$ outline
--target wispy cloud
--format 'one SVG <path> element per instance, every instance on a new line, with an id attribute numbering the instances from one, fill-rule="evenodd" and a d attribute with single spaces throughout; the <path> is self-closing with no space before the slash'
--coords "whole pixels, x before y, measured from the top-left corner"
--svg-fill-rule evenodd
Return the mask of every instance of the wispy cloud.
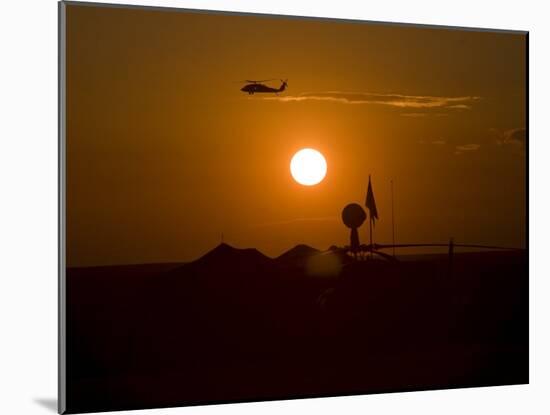
<path id="1" fill-rule="evenodd" d="M 474 151 L 479 149 L 480 148 L 480 144 L 464 144 L 466 145 L 462 145 L 456 146 L 456 149 L 460 151 Z"/>
<path id="2" fill-rule="evenodd" d="M 459 155 L 464 153 L 465 152 L 471 152 L 476 151 L 482 146 L 479 144 L 472 144 L 474 143 L 470 144 L 459 145 L 455 147 L 456 151 L 455 150 L 455 155 Z"/>
<path id="3" fill-rule="evenodd" d="M 499 144 L 512 144 L 521 146 L 525 146 L 526 141 L 527 137 L 526 130 L 525 128 L 517 128 L 513 129 L 507 130 L 500 134 L 499 140 Z"/>
<path id="4" fill-rule="evenodd" d="M 502 130 L 497 128 L 490 128 L 489 131 L 494 144 L 503 148 L 508 148 L 510 151 L 517 152 L 523 155 L 526 148 L 527 136 L 527 132 L 525 127 L 519 127 L 506 130 Z"/>
<path id="5" fill-rule="evenodd" d="M 431 111 L 429 112 L 413 112 L 401 113 L 400 116 L 414 118 L 419 118 L 428 116 L 437 117 L 445 117 L 449 115 L 448 113 L 442 112 L 435 112 Z"/>
<path id="6" fill-rule="evenodd" d="M 456 97 L 412 95 L 358 92 L 326 91 L 328 92 L 309 92 L 296 95 L 275 96 L 265 97 L 262 99 L 283 102 L 324 101 L 347 104 L 363 104 L 388 106 L 397 108 L 428 109 L 470 109 L 473 103 L 481 98 L 477 96 L 460 96 Z M 408 115 L 402 114 L 411 117 L 418 116 L 422 116 L 421 113 L 409 113 Z"/>
<path id="7" fill-rule="evenodd" d="M 287 220 L 271 222 L 255 224 L 252 226 L 257 227 L 264 227 L 277 226 L 286 225 L 303 222 L 331 222 L 338 221 L 338 218 L 334 216 L 328 216 L 326 217 L 322 217 L 300 218 L 296 218 Z"/>
<path id="8" fill-rule="evenodd" d="M 462 104 L 457 104 L 455 105 L 451 105 L 447 106 L 447 108 L 456 109 L 470 109 L 471 107 L 470 105 Z M 477 99 L 477 97 L 473 97 L 476 99 Z"/>
<path id="9" fill-rule="evenodd" d="M 442 139 L 438 139 L 429 141 L 421 139 L 422 140 L 418 140 L 418 143 L 421 144 L 430 144 L 438 146 L 443 145 L 444 145 L 448 142 L 446 140 Z"/>
<path id="10" fill-rule="evenodd" d="M 417 118 L 424 117 L 428 115 L 427 113 L 421 113 L 415 112 L 413 113 L 401 113 L 400 115 L 404 117 Z"/>

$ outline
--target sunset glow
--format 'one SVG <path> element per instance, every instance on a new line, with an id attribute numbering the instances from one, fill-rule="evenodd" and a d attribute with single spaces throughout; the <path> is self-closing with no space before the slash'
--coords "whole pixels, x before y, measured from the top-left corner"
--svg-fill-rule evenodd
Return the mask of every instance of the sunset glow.
<path id="1" fill-rule="evenodd" d="M 327 170 L 327 164 L 325 159 L 321 153 L 313 149 L 306 148 L 299 151 L 294 155 L 291 161 L 290 166 L 292 177 L 300 184 L 307 186 L 312 186 L 321 182 L 325 177 Z"/>

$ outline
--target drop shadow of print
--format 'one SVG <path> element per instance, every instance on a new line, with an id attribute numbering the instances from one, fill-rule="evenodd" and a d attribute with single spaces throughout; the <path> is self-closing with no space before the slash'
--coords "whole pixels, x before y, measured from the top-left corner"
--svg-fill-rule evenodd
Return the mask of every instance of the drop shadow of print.
<path id="1" fill-rule="evenodd" d="M 57 400 L 56 398 L 35 398 L 34 401 L 37 404 L 43 407 L 52 412 L 53 412 L 57 413 L 58 409 Z"/>

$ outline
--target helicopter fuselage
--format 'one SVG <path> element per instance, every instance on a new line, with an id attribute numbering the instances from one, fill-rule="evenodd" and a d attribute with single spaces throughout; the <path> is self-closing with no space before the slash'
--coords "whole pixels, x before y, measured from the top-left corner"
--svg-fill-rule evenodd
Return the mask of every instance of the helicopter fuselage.
<path id="1" fill-rule="evenodd" d="M 283 83 L 280 88 L 272 88 L 260 83 L 253 83 L 245 85 L 241 90 L 242 91 L 251 95 L 255 93 L 278 93 L 284 91 L 286 87 L 286 82 L 283 82 Z"/>

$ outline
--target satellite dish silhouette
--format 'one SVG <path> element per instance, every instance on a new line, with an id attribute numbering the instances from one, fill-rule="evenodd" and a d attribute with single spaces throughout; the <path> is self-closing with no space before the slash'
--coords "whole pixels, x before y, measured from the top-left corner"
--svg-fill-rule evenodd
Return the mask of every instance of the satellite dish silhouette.
<path id="1" fill-rule="evenodd" d="M 366 214 L 363 208 L 359 204 L 355 203 L 351 203 L 344 208 L 342 212 L 342 219 L 345 225 L 350 228 L 357 228 L 361 226 L 366 219 Z"/>
<path id="2" fill-rule="evenodd" d="M 361 226 L 364 222 L 366 220 L 367 216 L 363 208 L 359 204 L 355 203 L 351 203 L 344 207 L 342 214 L 342 219 L 344 223 L 347 227 L 351 229 L 350 242 L 350 247 L 352 252 L 354 253 L 358 252 L 360 246 L 358 233 L 357 228 Z"/>

